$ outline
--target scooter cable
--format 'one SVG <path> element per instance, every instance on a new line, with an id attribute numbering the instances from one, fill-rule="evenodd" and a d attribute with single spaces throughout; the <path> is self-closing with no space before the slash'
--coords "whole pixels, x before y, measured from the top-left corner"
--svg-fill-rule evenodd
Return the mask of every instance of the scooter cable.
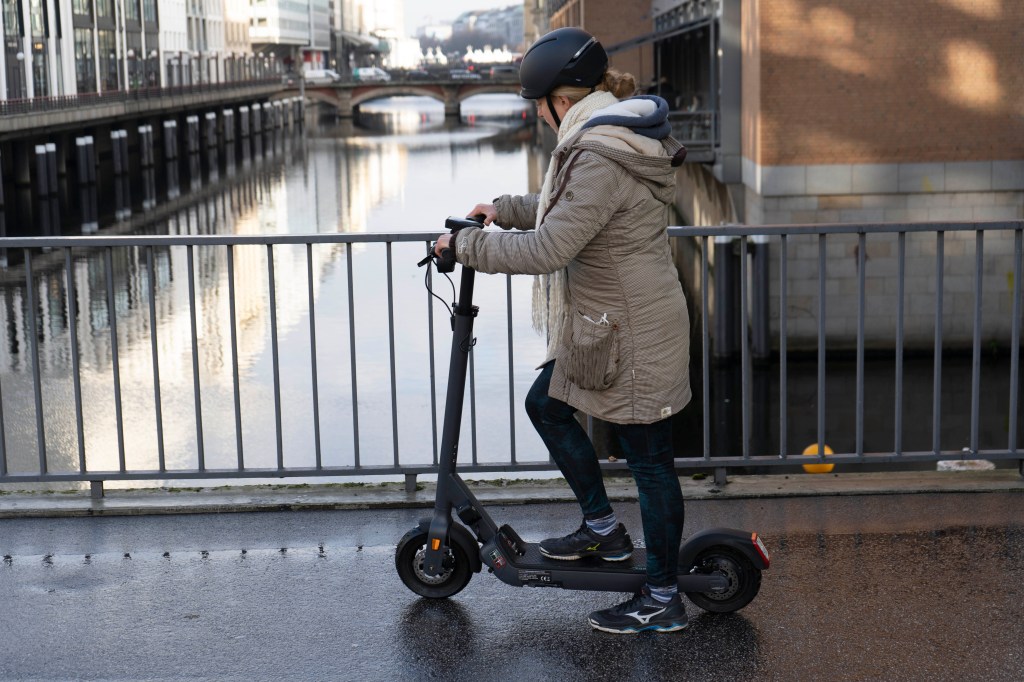
<path id="1" fill-rule="evenodd" d="M 449 314 L 449 318 L 455 317 L 452 307 L 449 306 L 446 301 L 435 293 L 433 291 L 430 285 L 430 269 L 429 266 L 425 272 L 424 282 L 425 287 L 429 294 L 442 302 Z M 456 296 L 454 283 L 448 275 L 447 273 L 438 273 L 443 275 L 449 282 L 452 288 L 453 304 Z"/>

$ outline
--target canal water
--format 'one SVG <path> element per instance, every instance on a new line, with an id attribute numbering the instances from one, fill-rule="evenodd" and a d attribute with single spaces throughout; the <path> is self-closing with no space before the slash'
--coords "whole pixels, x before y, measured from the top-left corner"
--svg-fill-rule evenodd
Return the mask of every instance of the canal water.
<path id="1" fill-rule="evenodd" d="M 19 252 L 0 252 L 4 339 L 0 347 L 3 453 L 11 473 L 39 471 L 42 451 L 48 472 L 88 470 L 189 469 L 212 469 L 277 467 L 427 465 L 434 464 L 451 334 L 443 303 L 433 301 L 433 346 L 423 269 L 415 267 L 427 243 L 340 245 L 274 247 L 276 309 L 271 310 L 266 247 L 234 248 L 236 340 L 232 346 L 226 250 L 222 247 L 195 247 L 194 268 L 197 361 L 193 364 L 188 259 L 186 248 L 114 250 L 108 264 L 103 251 L 76 250 L 69 283 L 62 254 L 39 254 L 34 285 L 42 412 L 36 411 L 27 294 Z M 100 187 L 83 192 L 73 189 L 45 205 L 21 196 L 3 212 L 5 234 L 285 234 L 441 231 L 447 215 L 465 215 L 477 202 L 538 189 L 551 143 L 529 119 L 529 104 L 513 96 L 487 95 L 464 102 L 461 120 L 446 119 L 440 104 L 425 98 L 397 98 L 364 104 L 357 123 L 324 118 L 299 131 L 277 131 L 246 147 L 178 161 L 118 182 L 103 172 Z M 467 412 L 459 459 L 471 462 L 537 461 L 547 457 L 521 406 L 546 345 L 530 323 L 531 277 L 479 276 L 473 371 L 474 410 Z M 894 446 L 893 358 L 868 362 L 865 451 L 886 451 Z M 931 358 L 907 359 L 903 450 L 932 449 Z M 1005 448 L 1008 429 L 1008 360 L 993 353 L 983 358 L 981 447 Z M 816 365 L 793 361 L 788 378 L 788 451 L 794 454 L 816 439 Z M 713 452 L 736 455 L 743 450 L 737 366 L 713 370 Z M 951 357 L 943 374 L 942 450 L 969 445 L 970 363 Z M 749 448 L 755 454 L 779 453 L 778 367 L 769 363 L 753 370 L 753 418 Z M 855 375 L 852 363 L 842 360 L 829 364 L 827 440 L 836 451 L 853 451 Z M 703 454 L 699 346 L 695 346 L 694 404 L 677 417 L 676 442 L 680 457 Z M 71 330 L 72 305 L 78 346 L 83 438 L 78 437 Z M 275 410 L 271 314 L 276 318 L 279 351 L 280 427 Z M 122 395 L 115 396 L 110 300 L 116 313 L 117 367 Z M 312 401 L 311 310 L 315 324 L 318 403 Z M 433 290 L 450 304 L 453 286 L 434 275 Z M 149 308 L 149 287 L 156 287 L 155 310 Z M 234 376 L 237 371 L 239 412 L 235 413 Z M 105 279 L 109 267 L 114 274 L 111 297 Z M 154 354 L 159 368 L 159 403 L 154 374 Z M 193 377 L 199 372 L 198 408 Z M 512 325 L 505 320 L 510 299 Z"/>

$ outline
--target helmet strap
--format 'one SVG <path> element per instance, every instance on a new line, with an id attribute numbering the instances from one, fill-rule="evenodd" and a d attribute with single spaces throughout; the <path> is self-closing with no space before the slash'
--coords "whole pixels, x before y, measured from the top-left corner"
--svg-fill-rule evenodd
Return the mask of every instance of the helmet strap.
<path id="1" fill-rule="evenodd" d="M 556 129 L 560 127 L 561 120 L 556 111 L 554 105 L 551 94 L 549 92 L 546 96 L 546 102 L 550 113 L 554 120 Z"/>

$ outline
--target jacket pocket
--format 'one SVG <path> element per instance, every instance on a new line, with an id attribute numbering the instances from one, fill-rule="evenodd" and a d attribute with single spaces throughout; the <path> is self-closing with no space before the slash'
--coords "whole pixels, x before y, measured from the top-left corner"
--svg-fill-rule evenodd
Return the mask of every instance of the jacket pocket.
<path id="1" fill-rule="evenodd" d="M 568 380 L 582 389 L 601 391 L 610 388 L 621 371 L 621 365 L 619 355 L 619 326 L 617 322 L 606 315 L 600 317 L 588 316 L 578 310 L 571 314 L 563 330 L 562 343 L 564 350 L 565 365 L 563 372 Z"/>

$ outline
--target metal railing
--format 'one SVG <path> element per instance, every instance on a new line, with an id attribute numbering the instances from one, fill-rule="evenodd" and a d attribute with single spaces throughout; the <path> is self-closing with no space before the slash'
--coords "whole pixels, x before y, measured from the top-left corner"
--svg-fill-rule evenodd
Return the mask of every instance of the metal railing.
<path id="1" fill-rule="evenodd" d="M 439 380 L 449 340 L 434 334 L 436 301 L 422 291 L 420 277 L 395 276 L 393 249 L 408 242 L 428 247 L 436 232 L 235 236 L 165 236 L 0 238 L 0 253 L 6 254 L 6 289 L 18 288 L 18 302 L 6 304 L 30 331 L 10 354 L 25 376 L 22 384 L 11 369 L 0 384 L 0 483 L 87 481 L 101 491 L 103 481 L 226 479 L 405 475 L 407 483 L 437 470 Z M 692 227 L 670 227 L 669 237 L 688 243 L 698 255 L 702 378 L 692 389 L 702 409 L 703 443 L 701 455 L 676 458 L 679 469 L 724 471 L 734 467 L 793 467 L 817 460 L 794 453 L 788 438 L 793 418 L 787 389 L 793 254 L 795 241 L 816 243 L 817 299 L 809 316 L 816 319 L 817 394 L 813 413 L 818 451 L 825 452 L 827 354 L 830 240 L 856 240 L 856 272 L 845 279 L 856 300 L 855 356 L 857 367 L 853 448 L 826 458 L 831 464 L 899 464 L 955 459 L 1024 460 L 1018 444 L 1023 221 L 980 223 Z M 709 273 L 714 266 L 714 240 L 723 237 L 737 238 L 745 255 L 751 239 L 770 241 L 777 284 L 772 285 L 777 305 L 778 399 L 778 442 L 775 448 L 752 451 L 752 355 L 746 332 L 741 335 L 739 448 L 734 453 L 713 450 L 711 320 L 714 314 Z M 945 245 L 948 238 L 967 235 L 974 244 L 970 437 L 967 447 L 944 448 L 941 431 L 942 405 Z M 904 353 L 908 237 L 925 240 L 933 251 L 934 369 L 931 449 L 904 449 Z M 895 269 L 890 276 L 896 314 L 892 343 L 895 438 L 891 448 L 865 452 L 865 356 L 869 244 L 880 238 L 896 241 Z M 986 238 L 1012 244 L 1012 292 L 1006 338 L 997 339 L 1010 355 L 1006 442 L 982 444 L 979 435 L 981 353 L 991 338 L 982 338 Z M 396 349 L 418 348 L 395 331 L 400 312 L 417 295 L 427 301 L 430 434 L 422 433 L 415 457 L 400 456 L 400 434 L 411 414 L 398 408 L 406 379 L 396 363 Z M 385 292 L 388 366 L 375 380 L 388 385 L 382 404 L 364 405 L 357 369 L 365 362 L 356 341 L 356 301 L 364 298 L 353 277 L 353 253 L 383 249 L 383 264 L 372 272 L 377 292 Z M 477 371 L 471 357 L 468 424 L 463 433 L 463 469 L 476 472 L 523 472 L 555 469 L 540 447 L 523 457 L 517 450 L 516 423 L 525 423 L 514 386 L 512 277 L 505 277 L 505 319 L 508 330 L 508 457 L 484 461 L 477 457 Z M 256 362 L 247 359 L 241 368 L 239 330 L 252 320 L 256 294 L 265 300 L 268 330 L 267 387 L 258 398 L 272 406 L 267 442 L 246 442 L 242 375 Z M 153 466 L 132 466 L 125 437 L 124 385 L 120 344 L 133 346 L 132 368 L 148 375 L 157 456 Z M 324 416 L 324 337 L 330 349 L 346 348 L 350 381 L 351 443 L 330 442 L 344 451 L 337 462 L 325 457 Z M 210 398 L 203 392 L 206 363 L 200 345 L 220 333 L 230 386 L 214 397 L 233 430 L 230 455 L 207 456 Z M 82 379 L 84 367 L 109 362 L 114 414 L 99 415 L 109 423 L 95 425 Z M 171 401 L 191 403 L 195 452 L 186 453 L 189 466 L 178 465 L 182 439 L 167 443 L 165 406 Z M 389 426 L 392 451 L 375 459 L 362 456 L 360 426 L 369 412 Z M 55 447 L 47 438 L 48 402 L 57 394 L 73 396 L 73 426 Z M 284 416 L 290 399 L 282 390 L 283 377 L 307 376 L 310 408 L 301 425 Z M 345 269 L 345 296 L 326 301 L 319 291 L 325 270 Z M 312 450 L 295 460 L 283 448 L 284 429 L 305 430 Z M 212 314 L 196 302 L 217 297 L 199 287 L 214 279 L 222 285 L 221 320 L 199 320 Z M 16 439 L 9 412 L 15 403 L 25 406 L 33 435 Z M 86 441 L 116 452 L 116 464 L 92 468 Z M 49 356 L 70 358 L 70 378 L 54 376 L 51 359 L 41 358 L 40 342 L 50 340 Z M 750 271 L 746 256 L 740 260 L 740 311 L 750 308 Z M 171 342 L 179 360 L 177 375 L 157 337 L 175 332 L 180 334 Z M 308 350 L 281 340 L 285 329 L 303 328 Z M 186 278 L 188 294 L 167 295 L 168 282 Z M 178 324 L 166 324 L 157 312 L 178 305 Z M 264 465 L 254 466 L 249 451 L 262 448 L 270 453 Z M 191 387 L 190 397 L 166 386 L 175 377 Z M 83 334 L 104 347 L 83 354 Z M 326 305 L 339 316 L 329 324 L 321 318 Z M 86 301 L 81 297 L 90 280 L 97 299 Z M 53 449 L 63 449 L 62 466 L 53 466 Z M 138 278 L 130 286 L 119 279 L 127 271 Z M 812 415 L 801 407 L 797 418 L 806 422 Z M 286 264 L 281 255 L 290 249 L 294 255 Z M 93 264 L 87 273 L 80 266 L 85 259 Z M 11 386 L 21 386 L 21 394 L 11 395 Z M 402 270 L 416 270 L 402 258 Z M 134 329 L 130 339 L 119 325 Z M 623 461 L 602 465 L 621 469 Z M 427 284 L 440 281 L 427 272 Z"/>
<path id="2" fill-rule="evenodd" d="M 166 98 L 175 98 L 185 95 L 228 92 L 241 89 L 274 85 L 284 88 L 280 75 L 274 77 L 213 83 L 208 82 L 164 87 L 145 87 L 70 95 L 7 99 L 0 100 L 0 116 L 71 110 L 75 110 L 120 103 L 158 100 Z"/>
<path id="3" fill-rule="evenodd" d="M 714 110 L 695 110 L 693 111 L 674 111 L 669 113 L 669 120 L 672 130 L 672 135 L 680 142 L 690 150 L 702 150 L 713 149 L 718 146 L 718 112 Z"/>

